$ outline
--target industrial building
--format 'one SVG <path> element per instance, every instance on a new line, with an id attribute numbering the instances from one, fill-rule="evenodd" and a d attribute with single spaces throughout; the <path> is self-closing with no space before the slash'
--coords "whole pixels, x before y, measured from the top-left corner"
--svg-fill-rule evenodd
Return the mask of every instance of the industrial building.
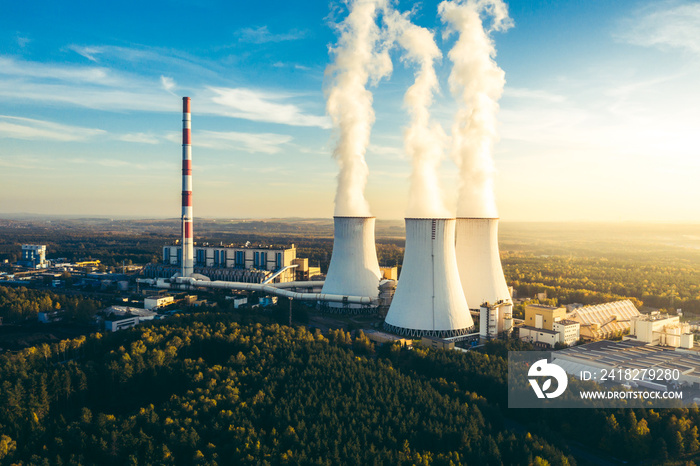
<path id="1" fill-rule="evenodd" d="M 512 308 L 512 303 L 508 302 L 501 302 L 493 304 L 485 303 L 480 307 L 479 314 L 480 321 L 479 330 L 479 336 L 483 339 L 492 339 L 510 335 L 513 327 Z"/>
<path id="2" fill-rule="evenodd" d="M 526 326 L 541 329 L 554 330 L 553 326 L 554 322 L 563 319 L 567 317 L 566 308 L 536 304 L 527 304 L 525 307 L 525 315 L 524 322 Z"/>
<path id="3" fill-rule="evenodd" d="M 275 275 L 273 282 L 282 283 L 309 278 L 319 273 L 319 268 L 310 268 L 306 259 L 296 257 L 296 247 L 266 247 L 245 245 L 239 246 L 228 245 L 215 247 L 209 246 L 194 246 L 194 273 L 200 274 L 214 280 L 218 280 L 251 283 L 262 283 Z M 163 265 L 149 264 L 144 270 L 144 276 L 151 278 L 169 278 L 179 272 L 181 268 L 181 253 L 182 249 L 179 245 L 163 246 Z"/>
<path id="4" fill-rule="evenodd" d="M 522 326 L 518 328 L 520 340 L 532 343 L 536 346 L 547 347 L 554 347 L 560 339 L 559 333 L 557 331 L 541 328 L 526 326 Z"/>
<path id="5" fill-rule="evenodd" d="M 455 348 L 455 344 L 454 340 L 450 339 L 444 339 L 435 337 L 423 336 L 421 339 L 421 346 L 430 348 L 436 350 L 452 350 Z"/>
<path id="6" fill-rule="evenodd" d="M 553 347 L 558 343 L 570 346 L 580 339 L 580 323 L 567 318 L 566 308 L 536 304 L 529 304 L 525 306 L 525 314 L 524 325 L 518 327 L 518 336 L 521 340 L 533 343 L 539 346 Z"/>
<path id="7" fill-rule="evenodd" d="M 629 331 L 632 319 L 641 315 L 630 299 L 621 301 L 582 307 L 576 309 L 565 317 L 568 319 L 581 323 L 581 337 L 594 340 L 610 338 L 614 336 L 620 336 Z"/>
<path id="8" fill-rule="evenodd" d="M 402 338 L 392 334 L 387 333 L 372 329 L 362 329 L 363 333 L 366 335 L 369 340 L 379 344 L 390 344 L 397 343 L 402 346 L 412 346 L 413 340 L 409 338 Z"/>
<path id="9" fill-rule="evenodd" d="M 136 326 L 142 322 L 154 319 L 157 313 L 149 310 L 142 309 L 124 306 L 112 306 L 99 313 L 99 318 L 104 323 L 104 327 L 106 331 L 114 332 Z"/>
<path id="10" fill-rule="evenodd" d="M 689 349 L 694 347 L 694 337 L 690 330 L 690 324 L 681 322 L 679 316 L 670 316 L 666 314 L 662 314 L 657 311 L 649 314 L 634 316 L 630 319 L 630 334 L 623 339 L 626 340 L 643 342 L 647 344 Z"/>
<path id="11" fill-rule="evenodd" d="M 153 297 L 146 297 L 144 300 L 144 308 L 147 310 L 156 309 L 165 306 L 174 302 L 174 296 L 155 296 Z"/>
<path id="12" fill-rule="evenodd" d="M 642 371 L 675 369 L 679 370 L 680 378 L 671 382 L 687 387 L 700 388 L 700 355 L 697 351 L 657 346 L 652 346 L 640 341 L 626 341 L 616 342 L 605 340 L 568 348 L 553 353 L 553 362 L 560 366 L 569 374 L 579 378 L 582 371 L 596 372 L 605 369 L 609 371 L 613 369 L 626 369 Z M 636 381 L 641 386 L 646 381 Z M 623 378 L 622 382 L 629 382 Z"/>
<path id="13" fill-rule="evenodd" d="M 21 247 L 21 260 L 16 264 L 24 267 L 37 269 L 42 268 L 48 268 L 48 263 L 46 259 L 46 245 L 39 245 L 23 244 Z"/>
<path id="14" fill-rule="evenodd" d="M 559 343 L 570 346 L 577 342 L 580 338 L 580 323 L 572 320 L 565 319 L 554 322 L 553 326 L 553 330 L 559 334 Z"/>

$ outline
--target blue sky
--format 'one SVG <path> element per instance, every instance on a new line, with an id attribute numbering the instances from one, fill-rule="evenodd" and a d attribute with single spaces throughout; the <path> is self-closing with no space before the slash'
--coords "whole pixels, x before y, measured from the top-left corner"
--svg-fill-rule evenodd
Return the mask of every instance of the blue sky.
<path id="1" fill-rule="evenodd" d="M 332 217 L 337 167 L 332 157 L 333 137 L 323 95 L 324 71 L 329 62 L 328 48 L 337 39 L 332 25 L 347 14 L 343 2 L 268 2 L 258 5 L 241 2 L 35 2 L 5 2 L 0 28 L 0 211 L 80 215 L 175 217 L 179 215 L 181 96 L 192 96 L 195 217 Z M 499 140 L 495 149 L 497 203 L 503 220 L 623 220 L 697 222 L 700 193 L 700 2 L 512 1 L 508 7 L 515 26 L 504 33 L 494 33 L 499 62 L 507 81 L 499 115 Z M 376 121 L 367 158 L 370 174 L 366 192 L 373 214 L 380 218 L 402 218 L 406 210 L 410 161 L 404 156 L 402 132 L 408 120 L 401 99 L 414 74 L 394 53 L 394 73 L 373 87 Z M 447 83 L 451 63 L 446 56 L 454 38 L 443 38 L 435 1 L 419 3 L 399 2 L 398 9 L 414 9 L 413 21 L 435 31 L 444 58 L 438 65 L 441 88 L 432 113 L 448 132 L 455 107 Z M 448 204 L 453 206 L 457 182 L 454 163 L 446 157 L 440 171 Z"/>

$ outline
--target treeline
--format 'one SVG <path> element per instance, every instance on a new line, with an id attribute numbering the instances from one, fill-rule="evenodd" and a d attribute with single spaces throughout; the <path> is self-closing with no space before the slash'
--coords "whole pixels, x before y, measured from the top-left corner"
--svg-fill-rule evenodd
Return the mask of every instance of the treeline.
<path id="1" fill-rule="evenodd" d="M 97 335 L 56 345 L 31 348 L 14 355 L 0 356 L 0 443 L 0 464 L 336 464 L 533 464 L 574 465 L 574 458 L 536 434 L 507 429 L 496 403 L 447 379 L 420 372 L 418 357 L 391 346 L 377 355 L 372 344 L 361 333 L 355 338 L 339 330 L 328 337 L 299 328 L 236 323 L 229 315 L 216 314 L 176 319 L 106 336 Z M 476 355 L 477 360 L 467 362 L 466 371 L 483 370 L 484 391 L 503 383 L 497 372 L 503 369 L 502 360 L 491 370 L 486 355 Z"/>
<path id="2" fill-rule="evenodd" d="M 674 309 L 681 308 L 686 311 L 700 313 L 700 265 L 689 260 L 684 262 L 650 264 L 646 261 L 640 262 L 630 259 L 615 259 L 551 256 L 545 257 L 515 253 L 508 253 L 502 261 L 507 280 L 523 296 L 533 296 L 538 292 L 547 291 L 549 298 L 557 298 L 560 304 L 579 302 L 586 304 L 592 304 L 620 299 L 631 299 L 637 306 L 643 305 L 658 308 Z"/>
<path id="3" fill-rule="evenodd" d="M 65 316 L 70 319 L 75 319 L 81 322 L 88 322 L 98 309 L 104 307 L 101 301 L 77 295 L 64 295 L 42 290 L 34 290 L 23 287 L 16 288 L 0 286 L 0 315 L 5 323 L 20 322 L 29 319 L 36 320 L 38 312 L 47 312 L 61 310 L 65 311 Z"/>
<path id="4" fill-rule="evenodd" d="M 83 259 L 98 259 L 107 266 L 120 267 L 123 261 L 130 261 L 137 264 L 148 263 L 155 259 L 162 261 L 162 246 L 172 239 L 159 234 L 152 233 L 139 235 L 126 233 L 116 233 L 91 230 L 83 226 L 72 229 L 32 225 L 24 228 L 12 228 L 6 225 L 0 225 L 0 259 L 6 259 L 11 262 L 15 262 L 21 258 L 21 244 L 47 244 L 47 257 L 52 258 L 65 258 L 69 261 L 74 262 Z"/>

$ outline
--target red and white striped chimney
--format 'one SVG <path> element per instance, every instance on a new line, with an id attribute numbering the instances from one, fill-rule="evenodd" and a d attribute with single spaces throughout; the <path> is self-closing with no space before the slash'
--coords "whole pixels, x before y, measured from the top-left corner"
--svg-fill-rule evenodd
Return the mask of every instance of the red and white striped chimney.
<path id="1" fill-rule="evenodd" d="M 183 97 L 183 131 L 182 152 L 183 156 L 182 173 L 182 277 L 188 277 L 193 273 L 194 261 L 193 230 L 192 184 L 191 138 L 191 124 L 190 101 L 190 97 Z"/>

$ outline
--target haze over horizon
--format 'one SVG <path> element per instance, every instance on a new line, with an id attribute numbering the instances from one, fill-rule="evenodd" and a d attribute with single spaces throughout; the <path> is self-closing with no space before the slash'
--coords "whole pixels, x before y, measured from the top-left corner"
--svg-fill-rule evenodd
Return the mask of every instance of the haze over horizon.
<path id="1" fill-rule="evenodd" d="M 123 2 L 118 10 L 86 2 L 66 6 L 44 1 L 31 4 L 9 3 L 0 22 L 0 138 L 4 147 L 0 155 L 0 212 L 84 216 L 176 218 L 180 209 L 180 96 L 192 96 L 194 218 L 331 218 L 337 177 L 330 118 L 325 115 L 324 71 L 331 60 L 327 48 L 338 41 L 332 24 L 342 21 L 348 13 L 343 2 L 312 3 L 300 11 L 287 2 L 272 2 L 263 6 L 237 5 L 214 1 L 201 5 Z M 700 139 L 700 85 L 696 80 L 700 66 L 700 2 L 622 2 L 594 4 L 511 1 L 507 5 L 515 26 L 506 32 L 494 32 L 498 66 L 504 70 L 506 83 L 497 118 L 499 138 L 494 147 L 496 203 L 503 221 L 600 221 L 699 222 L 695 207 L 700 199 Z M 401 219 L 406 213 L 411 160 L 405 153 L 402 136 L 411 119 L 402 103 L 405 91 L 413 82 L 414 68 L 392 50 L 393 74 L 373 87 L 375 121 L 366 157 L 369 175 L 365 193 L 373 215 L 380 219 Z M 456 38 L 444 35 L 435 0 L 416 6 L 411 21 L 432 31 L 444 58 L 435 65 L 440 88 L 431 115 L 449 133 L 456 106 L 447 84 L 452 65 L 447 55 Z M 454 213 L 458 180 L 456 164 L 447 156 L 438 170 L 450 211 Z M 394 3 L 401 12 L 413 7 L 409 1 Z"/>

